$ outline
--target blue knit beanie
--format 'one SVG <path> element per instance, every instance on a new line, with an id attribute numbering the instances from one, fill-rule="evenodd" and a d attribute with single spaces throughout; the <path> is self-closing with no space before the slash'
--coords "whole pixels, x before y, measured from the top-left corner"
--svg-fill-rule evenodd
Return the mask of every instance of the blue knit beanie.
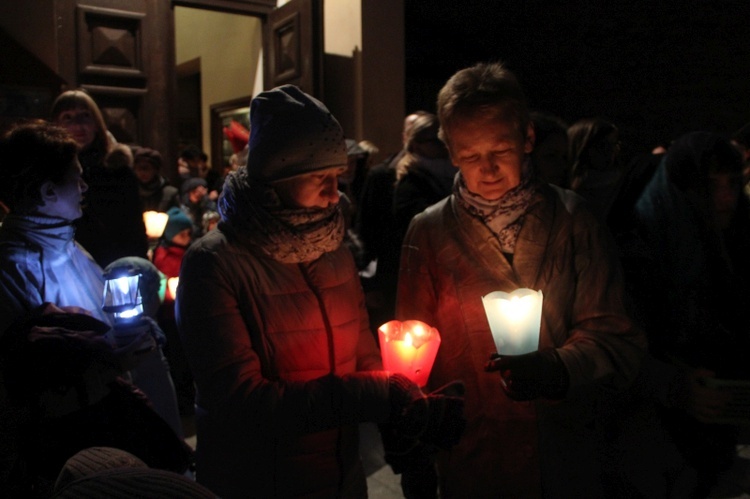
<path id="1" fill-rule="evenodd" d="M 251 131 L 248 156 L 247 171 L 250 177 L 267 182 L 271 182 L 325 169 L 347 165 L 347 151 L 342 127 L 324 104 L 292 85 L 284 85 L 261 93 L 252 100 L 250 113 Z"/>
<path id="2" fill-rule="evenodd" d="M 167 212 L 168 216 L 168 220 L 164 230 L 163 237 L 166 241 L 171 241 L 173 237 L 183 230 L 193 228 L 192 220 L 178 207 L 172 207 Z"/>

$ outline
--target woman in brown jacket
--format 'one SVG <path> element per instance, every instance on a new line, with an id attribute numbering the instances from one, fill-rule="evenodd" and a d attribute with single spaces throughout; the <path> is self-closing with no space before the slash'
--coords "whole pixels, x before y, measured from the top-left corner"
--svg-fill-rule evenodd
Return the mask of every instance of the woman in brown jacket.
<path id="1" fill-rule="evenodd" d="M 345 231 L 336 178 L 348 164 L 342 128 L 324 105 L 290 84 L 261 94 L 252 101 L 248 165 L 227 177 L 219 206 L 222 218 L 219 226 L 192 246 L 183 260 L 177 296 L 177 322 L 196 383 L 197 480 L 222 497 L 366 497 L 366 481 L 358 453 L 358 422 L 390 422 L 405 435 L 445 446 L 455 441 L 461 430 L 461 399 L 423 394 L 402 376 L 383 372 L 378 351 L 369 328 L 362 290 L 351 251 L 341 244 Z"/>
<path id="2" fill-rule="evenodd" d="M 603 497 L 598 478 L 598 436 L 594 416 L 597 391 L 604 387 L 623 387 L 635 376 L 644 347 L 644 336 L 630 321 L 624 310 L 621 274 L 606 231 L 575 195 L 535 179 L 529 158 L 535 139 L 522 91 L 512 73 L 499 64 L 482 64 L 457 72 L 439 93 L 438 108 L 442 136 L 459 171 L 451 196 L 414 217 L 403 244 L 397 303 L 397 318 L 415 318 L 436 326 L 443 338 L 428 386 L 438 386 L 451 378 L 464 380 L 467 428 L 459 445 L 437 457 L 441 497 Z M 484 372 L 490 354 L 496 350 L 481 299 L 493 291 L 511 292 L 519 287 L 542 291 L 544 296 L 538 352 L 495 359 L 486 367 L 501 374 Z"/>

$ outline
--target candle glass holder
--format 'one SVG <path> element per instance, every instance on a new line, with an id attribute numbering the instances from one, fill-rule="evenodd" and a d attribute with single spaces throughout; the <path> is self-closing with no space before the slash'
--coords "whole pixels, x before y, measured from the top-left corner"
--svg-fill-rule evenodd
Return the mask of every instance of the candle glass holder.
<path id="1" fill-rule="evenodd" d="M 117 267 L 104 274 L 105 284 L 103 294 L 103 311 L 112 315 L 114 324 L 114 339 L 117 347 L 122 347 L 128 345 L 135 339 L 143 335 L 144 331 L 150 328 L 150 324 L 142 318 L 144 312 L 140 290 L 140 273 L 133 267 L 129 265 Z"/>
<path id="2" fill-rule="evenodd" d="M 510 293 L 495 291 L 482 297 L 483 304 L 498 354 L 503 355 L 520 355 L 538 350 L 539 342 L 543 296 L 542 291 L 536 291 L 526 288 L 521 288 Z"/>
<path id="3" fill-rule="evenodd" d="M 384 369 L 388 371 L 404 374 L 411 380 L 421 387 L 426 387 L 441 340 L 439 333 L 437 329 L 417 320 L 398 321 L 394 320 L 381 325 L 378 330 L 379 341 Z"/>

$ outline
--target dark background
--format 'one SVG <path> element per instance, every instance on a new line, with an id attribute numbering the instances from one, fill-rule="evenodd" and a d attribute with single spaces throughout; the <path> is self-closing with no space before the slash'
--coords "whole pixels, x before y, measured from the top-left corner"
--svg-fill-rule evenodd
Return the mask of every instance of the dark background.
<path id="1" fill-rule="evenodd" d="M 481 61 L 503 61 L 518 77 L 526 92 L 531 109 L 555 114 L 570 124 L 581 118 L 600 116 L 613 122 L 620 128 L 624 154 L 629 155 L 650 151 L 657 143 L 668 143 L 685 132 L 701 129 L 730 134 L 750 119 L 750 4 L 745 0 L 636 0 L 632 1 L 554 0 L 405 0 L 407 112 L 422 109 L 434 112 L 437 92 L 448 78 L 458 70 Z"/>

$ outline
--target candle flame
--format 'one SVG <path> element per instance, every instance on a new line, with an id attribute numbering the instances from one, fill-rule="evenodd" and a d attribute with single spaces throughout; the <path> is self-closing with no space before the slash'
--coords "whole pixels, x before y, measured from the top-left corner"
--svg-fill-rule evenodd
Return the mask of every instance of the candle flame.
<path id="1" fill-rule="evenodd" d="M 430 373 L 440 342 L 439 332 L 435 328 L 416 320 L 398 321 L 394 320 L 379 326 L 378 333 L 384 370 L 401 373 L 422 387 L 426 386 Z"/>
<path id="2" fill-rule="evenodd" d="M 521 297 L 513 296 L 508 300 L 498 300 L 498 304 L 501 313 L 511 321 L 515 323 L 525 319 L 529 314 L 534 304 L 534 296 L 529 296 Z"/>
<path id="3" fill-rule="evenodd" d="M 535 291 L 526 288 L 522 288 L 509 293 L 498 291 L 490 293 L 482 298 L 491 332 L 498 352 L 510 355 L 518 355 L 530 352 L 538 349 L 539 333 L 541 322 L 542 303 L 543 297 L 541 291 Z"/>

